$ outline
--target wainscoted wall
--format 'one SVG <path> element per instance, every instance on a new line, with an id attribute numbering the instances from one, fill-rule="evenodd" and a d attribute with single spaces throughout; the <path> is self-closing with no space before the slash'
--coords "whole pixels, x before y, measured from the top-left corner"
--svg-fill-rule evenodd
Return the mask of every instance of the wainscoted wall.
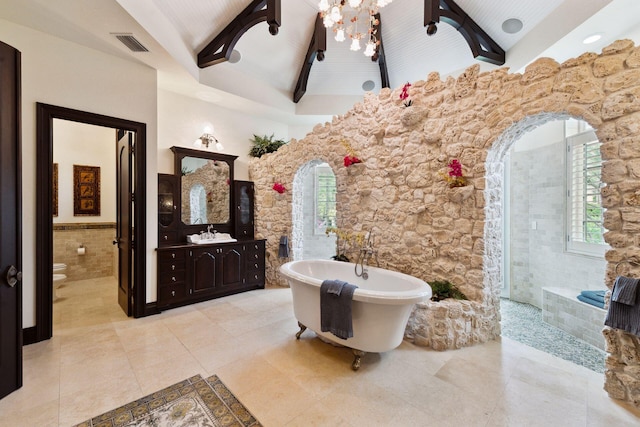
<path id="1" fill-rule="evenodd" d="M 117 266 L 117 254 L 116 247 L 112 244 L 116 234 L 116 223 L 75 223 L 71 224 L 53 224 L 53 245 L 54 263 L 67 263 L 67 269 L 65 273 L 68 281 L 112 276 L 116 276 Z M 78 249 L 81 244 L 85 249 L 85 255 L 78 255 Z"/>
<path id="2" fill-rule="evenodd" d="M 431 73 L 425 81 L 415 82 L 408 92 L 414 104 L 406 109 L 399 98 L 400 90 L 381 89 L 379 96 L 371 94 L 345 114 L 317 127 L 302 140 L 291 142 L 276 152 L 251 161 L 249 173 L 256 184 L 256 229 L 267 241 L 267 282 L 286 285 L 277 272 L 281 262 L 277 257 L 279 236 L 292 226 L 292 193 L 277 194 L 271 189 L 275 179 L 291 190 L 296 172 L 307 163 L 320 159 L 330 164 L 338 181 L 338 227 L 355 231 L 374 230 L 382 266 L 428 280 L 447 279 L 459 286 L 471 301 L 417 304 L 406 332 L 419 344 L 439 349 L 456 348 L 493 339 L 500 334 L 499 296 L 502 287 L 503 185 L 503 160 L 507 151 L 522 135 L 548 121 L 572 117 L 581 118 L 593 126 L 602 145 L 603 165 L 603 204 L 606 209 L 606 241 L 612 248 L 607 254 L 606 284 L 610 289 L 616 276 L 615 264 L 624 259 L 640 257 L 640 111 L 640 51 L 631 40 L 620 40 L 603 49 L 602 54 L 588 53 L 560 64 L 546 57 L 529 65 L 523 74 L 511 74 L 505 68 L 479 74 L 479 66 L 470 67 L 460 77 L 441 80 L 438 73 Z M 605 329 L 608 355 L 605 388 L 611 396 L 640 405 L 640 337 Z M 459 158 L 470 185 L 451 190 L 441 176 L 451 158 Z M 341 141 L 346 140 L 365 163 L 345 168 L 341 162 L 348 153 Z M 640 275 L 637 269 L 624 274 Z"/>

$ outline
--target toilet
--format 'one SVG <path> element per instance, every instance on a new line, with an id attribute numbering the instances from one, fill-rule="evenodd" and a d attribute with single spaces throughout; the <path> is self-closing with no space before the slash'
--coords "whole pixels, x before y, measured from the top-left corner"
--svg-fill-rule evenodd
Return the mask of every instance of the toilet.
<path id="1" fill-rule="evenodd" d="M 57 290 L 60 286 L 67 278 L 66 274 L 63 273 L 66 271 L 67 265 L 63 263 L 53 263 L 53 278 L 54 296 L 54 300 L 57 299 Z"/>

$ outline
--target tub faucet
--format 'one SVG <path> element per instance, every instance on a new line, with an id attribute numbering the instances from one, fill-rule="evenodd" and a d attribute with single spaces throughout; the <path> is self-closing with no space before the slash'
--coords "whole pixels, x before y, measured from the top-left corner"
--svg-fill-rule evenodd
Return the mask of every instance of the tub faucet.
<path id="1" fill-rule="evenodd" d="M 354 268 L 357 277 L 361 277 L 366 280 L 369 275 L 366 266 L 370 264 L 368 264 L 368 260 L 375 258 L 376 265 L 379 267 L 379 264 L 377 256 L 377 250 L 374 249 L 373 244 L 372 231 L 369 231 L 367 241 L 365 245 L 361 248 L 359 252 L 357 261 Z"/>
<path id="2" fill-rule="evenodd" d="M 367 270 L 366 265 L 368 265 L 367 260 L 375 257 L 376 266 L 379 267 L 379 263 L 377 255 L 377 250 L 374 249 L 373 229 L 370 229 L 368 235 L 366 244 L 363 244 L 359 252 L 357 261 L 355 267 L 354 266 L 356 276 L 361 277 L 366 280 L 369 276 Z M 373 215 L 372 221 L 375 222 L 375 218 L 377 213 L 377 208 Z"/>

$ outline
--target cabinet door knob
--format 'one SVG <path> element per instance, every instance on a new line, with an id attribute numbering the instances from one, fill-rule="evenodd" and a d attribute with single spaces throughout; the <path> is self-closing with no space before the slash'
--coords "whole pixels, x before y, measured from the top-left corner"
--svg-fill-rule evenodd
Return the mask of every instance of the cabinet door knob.
<path id="1" fill-rule="evenodd" d="M 174 277 L 173 275 L 171 280 L 174 282 L 176 282 L 176 280 L 175 275 Z"/>
<path id="2" fill-rule="evenodd" d="M 166 235 L 163 236 L 164 240 L 168 240 L 168 236 Z"/>
<path id="3" fill-rule="evenodd" d="M 258 263 L 254 264 L 254 266 L 257 270 L 258 267 L 258 264 L 256 264 Z"/>
<path id="4" fill-rule="evenodd" d="M 171 256 L 174 260 L 176 256 L 175 253 L 172 253 Z"/>
<path id="5" fill-rule="evenodd" d="M 175 270 L 175 265 L 172 265 L 171 268 L 173 270 Z"/>
<path id="6" fill-rule="evenodd" d="M 171 293 L 174 298 L 175 296 L 175 290 L 171 290 L 173 291 Z"/>

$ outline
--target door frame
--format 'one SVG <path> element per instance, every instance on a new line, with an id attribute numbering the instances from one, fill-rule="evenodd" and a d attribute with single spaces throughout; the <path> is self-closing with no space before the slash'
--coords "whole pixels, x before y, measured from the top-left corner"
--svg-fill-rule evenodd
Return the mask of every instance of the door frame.
<path id="1" fill-rule="evenodd" d="M 137 318 L 150 314 L 146 312 L 146 145 L 146 124 L 42 103 L 36 103 L 36 234 L 38 241 L 36 245 L 36 263 L 35 302 L 36 324 L 30 342 L 37 342 L 51 338 L 53 334 L 53 286 L 51 273 L 53 266 L 52 176 L 53 154 L 53 118 L 106 127 L 133 131 L 136 135 L 134 150 L 134 178 L 135 206 L 133 221 L 135 248 L 133 252 L 134 265 L 132 290 L 133 294 L 133 316 Z"/>

